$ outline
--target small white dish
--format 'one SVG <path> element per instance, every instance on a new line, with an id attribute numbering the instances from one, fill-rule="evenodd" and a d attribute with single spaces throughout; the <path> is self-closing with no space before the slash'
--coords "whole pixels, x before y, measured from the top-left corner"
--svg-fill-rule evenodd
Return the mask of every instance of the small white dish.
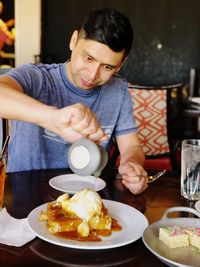
<path id="1" fill-rule="evenodd" d="M 106 185 L 105 181 L 100 178 L 98 178 L 94 176 L 80 176 L 76 174 L 63 174 L 65 175 L 60 175 L 52 178 L 49 182 L 50 186 L 60 191 L 70 193 L 68 194 L 73 194 L 81 190 L 81 189 L 85 189 L 85 188 L 94 190 L 95 191 L 99 191 L 103 189 Z"/>
<path id="2" fill-rule="evenodd" d="M 198 200 L 195 204 L 195 208 L 199 213 L 200 211 L 200 200 Z"/>

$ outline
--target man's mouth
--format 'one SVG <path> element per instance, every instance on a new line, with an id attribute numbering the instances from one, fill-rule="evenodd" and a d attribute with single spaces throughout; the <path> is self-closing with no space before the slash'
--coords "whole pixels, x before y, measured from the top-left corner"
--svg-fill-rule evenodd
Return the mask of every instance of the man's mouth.
<path id="1" fill-rule="evenodd" d="M 86 87 L 94 87 L 94 83 L 91 82 L 83 79 L 81 79 L 82 85 Z"/>

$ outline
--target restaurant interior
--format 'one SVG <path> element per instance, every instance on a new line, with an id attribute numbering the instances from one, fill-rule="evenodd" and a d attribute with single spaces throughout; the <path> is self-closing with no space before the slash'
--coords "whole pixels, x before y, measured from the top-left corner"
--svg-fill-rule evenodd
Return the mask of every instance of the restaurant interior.
<path id="1" fill-rule="evenodd" d="M 0 74 L 25 63 L 54 63 L 65 62 L 70 58 L 69 41 L 73 32 L 87 14 L 94 9 L 110 7 L 120 10 L 129 17 L 134 29 L 134 40 L 131 52 L 119 73 L 127 79 L 129 86 L 129 91 L 133 101 L 133 109 L 138 128 L 139 137 L 146 155 L 145 168 L 150 175 L 164 169 L 168 171 L 159 179 L 150 185 L 141 195 L 133 195 L 125 189 L 119 179 L 115 179 L 120 158 L 115 139 L 109 153 L 109 162 L 102 174 L 102 178 L 108 183 L 106 189 L 101 191 L 100 195 L 104 198 L 126 203 L 138 210 L 146 216 L 150 225 L 158 221 L 168 208 L 179 206 L 194 208 L 195 202 L 183 198 L 180 194 L 181 150 L 181 142 L 185 139 L 200 139 L 200 36 L 199 32 L 200 18 L 200 0 L 194 0 L 124 0 L 55 0 L 3 0 L 4 10 L 2 16 L 4 20 L 15 18 L 16 35 L 14 44 L 10 46 L 5 45 L 0 57 Z M 169 251 L 159 252 L 154 247 L 147 250 L 141 240 L 116 249 L 100 250 L 91 248 L 88 253 L 89 257 L 85 257 L 85 250 L 80 246 L 75 246 L 76 249 L 56 246 L 51 244 L 45 241 L 37 239 L 21 248 L 17 248 L 1 245 L 0 250 L 3 255 L 0 259 L 2 266 L 136 266 L 162 267 L 167 266 L 186 266 L 181 264 L 188 264 L 187 266 L 199 266 L 200 258 L 193 254 L 190 264 L 188 258 L 181 261 L 179 256 L 169 256 Z M 19 218 L 27 217 L 30 211 L 39 205 L 54 199 L 58 196 L 58 192 L 49 186 L 49 179 L 57 175 L 66 174 L 65 170 L 44 170 L 40 172 L 22 172 L 9 174 L 5 196 L 5 200 L 10 214 Z M 0 130 L 3 134 L 0 138 L 0 148 L 9 133 L 8 121 L 2 119 L 0 123 Z M 182 212 L 176 212 L 174 217 L 178 214 L 185 215 L 186 210 Z M 196 217 L 190 214 L 190 218 Z"/>
<path id="2" fill-rule="evenodd" d="M 36 37 L 41 33 L 39 54 L 37 60 L 41 59 L 44 63 L 49 62 L 65 62 L 70 56 L 68 45 L 72 32 L 80 23 L 87 13 L 96 8 L 111 7 L 121 10 L 129 17 L 134 29 L 135 34 L 133 48 L 123 69 L 122 73 L 132 84 L 155 86 L 183 83 L 189 83 L 190 69 L 194 68 L 198 71 L 200 67 L 199 58 L 199 48 L 200 38 L 198 33 L 199 17 L 199 0 L 192 0 L 190 4 L 185 0 L 181 2 L 177 0 L 171 2 L 166 0 L 159 1 L 155 0 L 150 2 L 146 0 L 132 0 L 134 1 L 127 0 L 125 5 L 122 0 L 110 0 L 106 1 L 100 0 L 94 1 L 86 0 L 78 2 L 70 0 L 67 1 L 63 0 L 56 1 L 50 0 L 36 0 L 32 6 L 25 5 L 26 1 L 12 0 L 4 0 L 4 10 L 1 17 L 5 20 L 15 18 L 16 24 L 16 28 L 21 26 L 20 20 L 23 22 L 22 31 L 26 30 L 24 24 L 28 24 L 29 34 L 27 37 L 32 37 L 33 30 Z M 37 25 L 37 20 L 41 19 L 41 29 L 37 31 L 34 29 L 34 25 L 29 25 L 33 18 L 30 18 L 30 10 L 34 13 L 39 13 L 39 16 L 33 15 L 35 23 Z M 16 43 L 20 39 L 21 27 L 17 33 Z M 30 61 L 34 62 L 36 54 L 33 53 Z M 27 46 L 29 43 L 29 38 L 23 40 Z M 8 50 L 18 50 L 11 47 L 4 47 Z M 28 60 L 24 58 L 24 64 Z M 195 94 L 199 94 L 198 88 Z M 73 17 L 71 14 L 77 14 Z"/>
<path id="3" fill-rule="evenodd" d="M 180 168 L 180 141 L 186 138 L 199 138 L 200 134 L 199 104 L 190 101 L 200 95 L 200 48 L 199 26 L 200 21 L 199 0 L 194 0 L 190 3 L 186 0 L 182 1 L 180 6 L 180 0 L 170 1 L 164 0 L 160 1 L 154 0 L 150 2 L 146 0 L 127 0 L 125 5 L 123 0 L 110 0 L 106 1 L 98 0 L 94 2 L 89 0 L 82 1 L 62 0 L 55 1 L 51 0 L 37 0 L 29 4 L 24 0 L 3 0 L 4 7 L 2 19 L 7 20 L 11 18 L 15 19 L 16 36 L 13 46 L 4 45 L 1 56 L 1 73 L 5 67 L 14 67 L 26 63 L 52 63 L 64 62 L 70 58 L 70 51 L 68 45 L 71 35 L 87 13 L 96 8 L 111 7 L 121 10 L 129 17 L 134 29 L 134 41 L 132 49 L 120 72 L 128 81 L 133 90 L 136 85 L 140 95 L 138 99 L 139 103 L 143 103 L 137 110 L 133 107 L 140 132 L 141 141 L 146 150 L 146 169 L 160 169 L 160 163 L 167 169 L 175 169 Z M 162 107 L 166 114 L 159 119 L 155 130 L 155 114 L 144 120 L 149 133 L 144 133 L 141 113 L 147 100 L 150 111 L 152 113 L 152 101 L 158 101 L 158 89 L 162 89 L 164 99 L 160 99 Z M 141 97 L 145 90 L 149 93 L 145 100 Z M 117 150 L 112 160 L 117 162 Z M 157 148 L 153 148 L 156 138 L 158 141 Z M 155 138 L 155 131 L 158 132 Z M 156 93 L 154 97 L 151 93 Z"/>

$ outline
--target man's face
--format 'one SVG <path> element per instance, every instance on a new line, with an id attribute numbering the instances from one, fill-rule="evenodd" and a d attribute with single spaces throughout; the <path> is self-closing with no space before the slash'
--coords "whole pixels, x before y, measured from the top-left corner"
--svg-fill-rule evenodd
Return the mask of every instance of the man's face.
<path id="1" fill-rule="evenodd" d="M 96 41 L 83 39 L 78 39 L 77 32 L 74 32 L 70 44 L 70 48 L 72 52 L 71 55 L 71 61 L 67 65 L 67 72 L 69 80 L 77 87 L 88 90 L 103 84 L 107 82 L 111 77 L 115 73 L 119 70 L 122 64 L 124 57 L 124 52 L 116 52 L 112 51 L 109 47 L 103 44 Z"/>

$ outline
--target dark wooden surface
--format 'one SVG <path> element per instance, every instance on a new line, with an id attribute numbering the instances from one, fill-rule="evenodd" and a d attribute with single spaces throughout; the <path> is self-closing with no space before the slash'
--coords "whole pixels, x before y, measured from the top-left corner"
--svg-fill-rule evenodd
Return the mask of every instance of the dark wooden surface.
<path id="1" fill-rule="evenodd" d="M 20 248 L 16 248 L 11 246 L 0 245 L 0 266 L 6 267 L 7 266 L 67 266 L 128 266 L 147 267 L 166 266 L 149 251 L 145 246 L 141 238 L 135 242 L 118 248 L 101 250 L 84 250 L 61 247 L 46 242 L 36 237 L 34 240 Z M 107 184 L 106 188 L 100 192 L 101 197 L 125 203 L 141 211 L 146 216 L 150 223 L 158 220 L 162 217 L 163 213 L 168 207 L 184 205 L 185 206 L 191 206 L 191 203 L 189 203 L 181 197 L 179 187 L 179 174 L 173 173 L 168 173 L 155 182 L 149 185 L 148 189 L 138 196 L 134 196 L 122 186 L 120 179 L 114 179 L 116 172 L 109 170 L 105 170 L 102 175 Z M 22 218 L 26 217 L 32 209 L 42 204 L 53 200 L 62 193 L 50 187 L 48 183 L 49 179 L 57 175 L 70 172 L 67 170 L 48 170 L 44 171 L 17 172 L 7 175 L 6 185 L 5 200 L 4 204 L 11 215 L 17 218 Z"/>

